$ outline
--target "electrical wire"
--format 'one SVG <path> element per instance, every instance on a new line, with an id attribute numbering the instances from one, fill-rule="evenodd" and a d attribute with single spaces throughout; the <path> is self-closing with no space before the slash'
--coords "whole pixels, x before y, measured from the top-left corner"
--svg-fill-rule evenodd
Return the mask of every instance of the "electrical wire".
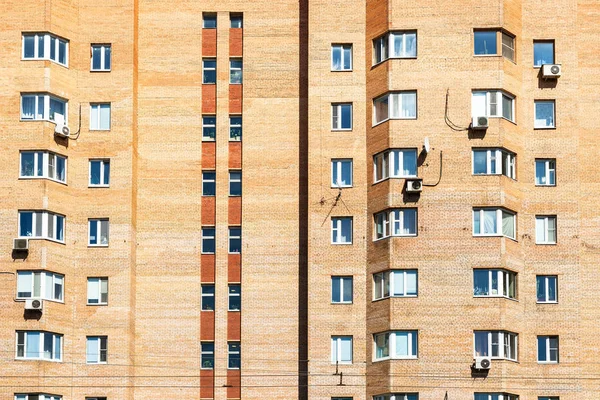
<path id="1" fill-rule="evenodd" d="M 470 127 L 462 127 L 453 123 L 450 119 L 448 113 L 449 115 L 449 88 L 448 88 L 446 93 L 445 110 L 445 123 L 446 123 L 448 127 L 455 131 L 468 131 Z"/>

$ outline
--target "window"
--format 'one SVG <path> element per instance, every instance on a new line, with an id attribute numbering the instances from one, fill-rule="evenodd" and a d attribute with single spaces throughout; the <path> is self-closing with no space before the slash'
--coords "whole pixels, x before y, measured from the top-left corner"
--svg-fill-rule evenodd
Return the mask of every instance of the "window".
<path id="1" fill-rule="evenodd" d="M 558 303 L 557 296 L 558 282 L 557 284 L 558 276 L 536 276 L 536 281 L 537 303 Z"/>
<path id="2" fill-rule="evenodd" d="M 538 400 L 559 400 L 559 397 L 557 396 L 547 396 L 541 397 L 542 396 L 538 397 Z"/>
<path id="3" fill-rule="evenodd" d="M 216 84 L 216 58 L 203 58 L 202 62 L 203 68 L 203 84 Z"/>
<path id="4" fill-rule="evenodd" d="M 202 116 L 202 141 L 214 141 L 216 136 L 216 118 L 213 114 L 213 116 Z"/>
<path id="5" fill-rule="evenodd" d="M 394 178 L 400 178 L 417 177 L 417 149 L 391 149 L 377 154 L 373 157 L 374 167 L 374 181 L 378 182 L 389 177 Z"/>
<path id="6" fill-rule="evenodd" d="M 229 227 L 229 250 L 228 248 L 229 253 L 241 253 L 241 237 L 242 231 L 241 227 Z"/>
<path id="7" fill-rule="evenodd" d="M 352 66 L 352 44 L 332 44 L 331 49 L 331 71 L 351 71 L 353 67 Z"/>
<path id="8" fill-rule="evenodd" d="M 535 182 L 536 186 L 556 186 L 556 159 L 535 159 Z"/>
<path id="9" fill-rule="evenodd" d="M 243 28 L 243 14 L 235 13 L 230 13 L 230 28 Z"/>
<path id="10" fill-rule="evenodd" d="M 514 96 L 508 94 L 502 91 L 472 91 L 472 117 L 475 118 L 482 116 L 493 117 L 501 117 L 515 123 L 514 116 L 514 104 L 515 100 Z"/>
<path id="11" fill-rule="evenodd" d="M 50 60 L 55 62 L 64 66 L 68 66 L 68 52 L 69 42 L 52 34 L 46 33 L 25 33 L 22 35 L 23 43 L 23 51 L 22 56 L 23 60 Z"/>
<path id="12" fill-rule="evenodd" d="M 535 112 L 534 128 L 538 129 L 551 128 L 555 128 L 555 104 L 554 100 L 537 100 L 534 102 Z"/>
<path id="13" fill-rule="evenodd" d="M 418 331 L 392 331 L 376 334 L 374 336 L 374 341 L 375 347 L 374 360 L 379 361 L 389 359 L 398 359 L 417 358 L 418 352 Z"/>
<path id="14" fill-rule="evenodd" d="M 353 356 L 352 357 L 353 349 L 352 340 L 352 336 L 331 336 L 331 363 L 334 364 L 338 363 L 343 364 L 351 364 Z"/>
<path id="15" fill-rule="evenodd" d="M 504 32 L 502 32 L 502 56 L 514 62 L 515 60 L 515 37 Z"/>
<path id="16" fill-rule="evenodd" d="M 110 159 L 100 159 L 98 160 L 89 160 L 89 187 L 108 187 L 110 183 Z"/>
<path id="17" fill-rule="evenodd" d="M 231 59 L 230 60 L 230 84 L 242 84 L 243 63 L 241 59 L 237 58 L 233 58 Z"/>
<path id="18" fill-rule="evenodd" d="M 534 53 L 534 67 L 540 67 L 545 64 L 554 64 L 554 41 L 534 41 L 533 45 Z"/>
<path id="19" fill-rule="evenodd" d="M 475 393 L 474 396 L 474 400 L 519 400 L 519 396 L 517 395 L 510 394 L 506 393 Z"/>
<path id="20" fill-rule="evenodd" d="M 242 172 L 240 171 L 230 171 L 229 174 L 229 196 L 241 196 L 242 194 Z"/>
<path id="21" fill-rule="evenodd" d="M 215 254 L 215 227 L 202 227 L 202 247 L 201 252 L 205 254 Z"/>
<path id="22" fill-rule="evenodd" d="M 89 219 L 89 237 L 88 246 L 108 246 L 109 242 L 109 219 Z"/>
<path id="23" fill-rule="evenodd" d="M 497 38 L 498 30 L 474 30 L 474 55 L 498 55 L 497 46 Z"/>
<path id="24" fill-rule="evenodd" d="M 230 116 L 229 121 L 230 119 L 230 131 L 229 129 L 230 135 L 229 140 L 232 141 L 241 141 L 242 135 L 242 117 L 240 116 Z"/>
<path id="25" fill-rule="evenodd" d="M 377 273 L 373 275 L 374 291 L 373 296 L 373 300 L 377 300 L 392 297 L 412 297 L 417 296 L 417 290 L 418 272 L 415 268 L 414 270 L 393 270 Z"/>
<path id="26" fill-rule="evenodd" d="M 55 121 L 56 118 L 60 119 L 62 117 L 56 117 L 57 113 L 64 118 L 65 124 L 67 120 L 67 101 L 49 94 L 21 94 L 21 120 L 46 120 Z"/>
<path id="27" fill-rule="evenodd" d="M 418 394 L 416 393 L 392 393 L 394 394 L 389 394 L 379 395 L 373 396 L 373 400 L 418 400 Z"/>
<path id="28" fill-rule="evenodd" d="M 538 336 L 537 339 L 538 355 L 537 359 L 539 363 L 559 363 L 559 340 L 558 336 Z"/>
<path id="29" fill-rule="evenodd" d="M 373 52 L 374 56 L 373 64 L 377 64 L 389 58 L 417 58 L 417 35 L 416 31 L 393 31 L 373 40 L 374 50 Z"/>
<path id="30" fill-rule="evenodd" d="M 107 397 L 86 397 L 85 400 L 107 400 Z"/>
<path id="31" fill-rule="evenodd" d="M 332 130 L 352 130 L 352 104 L 346 103 L 348 104 L 332 104 Z"/>
<path id="32" fill-rule="evenodd" d="M 217 15 L 213 13 L 203 13 L 203 28 L 208 29 L 216 29 L 217 27 Z"/>
<path id="33" fill-rule="evenodd" d="M 110 130 L 111 116 L 111 108 L 110 103 L 98 104 L 91 103 L 90 106 L 90 130 Z"/>
<path id="34" fill-rule="evenodd" d="M 331 276 L 332 294 L 332 298 L 331 302 L 335 304 L 346 303 L 353 303 L 353 276 Z"/>
<path id="35" fill-rule="evenodd" d="M 16 334 L 17 338 L 16 353 L 16 359 L 39 359 L 55 361 L 61 361 L 62 345 L 62 334 L 40 331 L 17 331 Z"/>
<path id="36" fill-rule="evenodd" d="M 214 369 L 214 342 L 201 342 L 201 369 Z"/>
<path id="37" fill-rule="evenodd" d="M 215 171 L 202 171 L 202 196 L 215 196 L 216 192 L 216 183 L 215 181 L 216 175 Z"/>
<path id="38" fill-rule="evenodd" d="M 381 212 L 374 215 L 375 223 L 375 240 L 385 238 L 391 236 L 417 236 L 417 209 L 409 208 L 405 208 L 403 209 L 392 209 Z"/>
<path id="39" fill-rule="evenodd" d="M 331 186 L 334 187 L 352 187 L 353 169 L 353 163 L 352 159 L 333 159 L 331 162 L 331 177 L 332 175 Z"/>
<path id="40" fill-rule="evenodd" d="M 87 336 L 86 353 L 86 361 L 88 364 L 92 364 L 107 363 L 107 336 Z"/>
<path id="41" fill-rule="evenodd" d="M 516 179 L 516 170 L 515 161 L 516 155 L 508 150 L 497 148 L 490 149 L 473 149 L 472 153 L 473 159 L 473 175 L 499 175 L 501 174 L 513 179 Z"/>
<path id="42" fill-rule="evenodd" d="M 228 311 L 241 311 L 241 284 L 228 284 L 228 298 L 229 302 L 228 307 Z"/>
<path id="43" fill-rule="evenodd" d="M 516 299 L 516 282 L 517 274 L 511 271 L 499 269 L 475 269 L 473 273 L 474 277 L 473 295 L 476 297 L 505 297 L 513 299 Z"/>
<path id="44" fill-rule="evenodd" d="M 556 216 L 536 216 L 536 244 L 556 244 L 556 235 L 557 231 L 556 220 Z"/>
<path id="45" fill-rule="evenodd" d="M 37 239 L 47 239 L 62 242 L 64 242 L 65 217 L 61 215 L 46 211 L 19 211 L 19 237 Z"/>
<path id="46" fill-rule="evenodd" d="M 405 92 L 398 92 L 388 93 L 373 100 L 373 125 L 383 122 L 389 119 L 417 119 L 417 95 L 416 91 L 407 91 Z"/>
<path id="47" fill-rule="evenodd" d="M 331 400 L 353 400 L 353 398 L 351 397 L 332 397 Z"/>
<path id="48" fill-rule="evenodd" d="M 87 305 L 108 305 L 108 277 L 89 277 L 87 280 Z"/>
<path id="49" fill-rule="evenodd" d="M 473 211 L 473 236 L 505 236 L 512 239 L 516 239 L 516 214 L 507 210 L 499 208 L 475 208 Z"/>
<path id="50" fill-rule="evenodd" d="M 202 307 L 202 311 L 214 311 L 215 307 L 215 284 L 202 284 L 201 287 Z"/>
<path id="51" fill-rule="evenodd" d="M 517 361 L 517 351 L 518 335 L 515 333 L 504 331 L 474 331 L 474 357 L 490 357 L 494 359 L 506 359 L 514 361 Z"/>
<path id="52" fill-rule="evenodd" d="M 111 71 L 111 44 L 92 44 L 91 47 L 91 71 Z"/>
<path id="53" fill-rule="evenodd" d="M 352 217 L 332 217 L 332 244 L 352 244 Z"/>
<path id="54" fill-rule="evenodd" d="M 63 396 L 47 394 L 40 393 L 36 393 L 34 394 L 15 394 L 15 400 L 61 400 Z"/>
<path id="55" fill-rule="evenodd" d="M 17 299 L 39 298 L 54 301 L 62 302 L 64 293 L 64 275 L 59 274 L 47 271 L 17 271 Z"/>
<path id="56" fill-rule="evenodd" d="M 20 178 L 45 178 L 61 182 L 66 183 L 67 158 L 63 156 L 54 153 L 43 151 L 22 151 L 20 154 Z"/>
<path id="57" fill-rule="evenodd" d="M 241 357 L 240 342 L 228 342 L 228 369 L 240 369 L 241 365 Z"/>

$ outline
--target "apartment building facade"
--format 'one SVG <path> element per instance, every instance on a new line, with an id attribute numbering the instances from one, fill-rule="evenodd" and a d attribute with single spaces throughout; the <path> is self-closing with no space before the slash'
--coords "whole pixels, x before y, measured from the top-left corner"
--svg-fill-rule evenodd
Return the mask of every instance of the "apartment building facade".
<path id="1" fill-rule="evenodd" d="M 169 398 L 215 399 L 382 400 L 595 400 L 600 389 L 600 347 L 596 293 L 600 222 L 597 196 L 600 191 L 598 95 L 600 7 L 595 1 L 494 0 L 485 2 L 424 0 L 414 4 L 392 0 L 150 2 L 143 0 L 98 3 L 84 0 L 7 1 L 3 10 L 0 60 L 1 190 L 0 293 L 4 321 L 0 330 L 0 398 L 20 400 L 94 400 Z"/>

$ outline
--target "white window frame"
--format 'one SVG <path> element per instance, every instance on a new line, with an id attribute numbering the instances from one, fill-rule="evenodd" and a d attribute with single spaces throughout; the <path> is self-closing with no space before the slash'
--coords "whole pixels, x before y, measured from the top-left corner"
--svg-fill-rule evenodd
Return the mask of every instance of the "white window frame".
<path id="1" fill-rule="evenodd" d="M 108 247 L 110 239 L 110 226 L 108 218 L 90 218 L 88 221 L 88 247 Z M 105 242 L 102 242 L 101 234 L 103 229 L 102 230 L 102 225 L 105 225 L 106 237 Z M 92 225 L 95 221 L 96 225 L 96 231 L 92 233 Z M 92 243 L 92 237 L 95 237 L 97 243 Z"/>
<path id="2" fill-rule="evenodd" d="M 39 32 L 41 33 L 22 33 L 22 54 L 21 56 L 23 61 L 36 60 L 49 60 L 57 64 L 68 68 L 69 60 L 69 40 L 62 38 L 50 33 Z M 34 57 L 25 57 L 25 37 L 34 37 Z M 61 63 L 59 60 L 59 50 L 61 41 L 65 46 L 65 63 Z M 51 58 L 51 49 L 52 39 L 54 39 L 55 47 L 55 53 L 56 59 Z M 43 43 L 43 56 L 39 57 L 39 39 L 42 38 Z"/>
<path id="3" fill-rule="evenodd" d="M 108 347 L 107 349 L 108 336 L 86 336 L 86 364 L 107 364 Z M 89 353 L 90 348 L 96 352 Z"/>
<path id="4" fill-rule="evenodd" d="M 227 365 L 227 369 L 233 369 L 237 370 L 241 369 L 241 342 L 239 341 L 229 341 L 227 342 L 228 346 L 228 354 Z M 236 354 L 239 358 L 239 367 L 231 367 L 232 356 L 236 356 Z M 236 345 L 237 343 L 238 349 L 239 350 L 232 350 L 232 345 Z"/>
<path id="5" fill-rule="evenodd" d="M 515 54 L 516 56 L 516 45 L 515 47 L 516 40 L 515 36 L 505 31 L 500 31 L 501 43 L 501 52 L 503 57 L 515 63 L 516 63 Z M 509 39 L 511 43 L 505 43 L 505 38 Z"/>
<path id="6" fill-rule="evenodd" d="M 485 331 L 477 330 L 473 332 L 473 357 L 479 357 L 484 356 L 493 359 L 503 359 L 513 361 L 518 361 L 518 351 L 519 347 L 518 342 L 518 334 L 513 332 L 493 330 L 494 331 Z M 487 334 L 487 355 L 484 354 L 480 355 L 476 353 L 476 333 Z M 507 355 L 505 346 L 510 347 L 510 338 L 513 337 L 515 347 L 514 351 L 515 357 L 514 359 L 510 358 L 510 354 Z M 497 357 L 493 355 L 493 347 L 497 346 L 498 353 Z M 497 334 L 497 342 L 494 342 L 493 334 Z"/>
<path id="7" fill-rule="evenodd" d="M 232 85 L 242 85 L 243 83 L 243 59 L 240 57 L 231 57 L 229 63 L 230 71 L 230 75 L 229 84 Z M 240 79 L 239 77 L 239 82 L 234 82 L 234 76 L 236 76 L 239 71 Z M 240 67 L 234 67 L 234 63 L 235 63 L 240 61 L 241 65 Z"/>
<path id="8" fill-rule="evenodd" d="M 216 140 L 216 116 L 214 115 L 202 115 L 202 141 L 214 142 Z M 208 135 L 205 136 L 204 132 L 205 128 L 214 128 L 215 133 L 213 138 Z M 213 123 L 207 123 L 205 122 L 205 118 L 214 118 L 215 122 Z"/>
<path id="9" fill-rule="evenodd" d="M 473 209 L 473 237 L 506 237 L 511 239 L 516 240 L 517 233 L 516 230 L 517 226 L 516 221 L 517 214 L 514 212 L 507 209 L 501 207 L 497 208 L 493 207 L 477 207 Z M 496 226 L 498 231 L 494 233 L 484 233 L 484 211 L 496 211 Z M 504 234 L 503 229 L 503 212 L 513 216 L 513 231 L 515 235 L 514 238 Z M 480 233 L 476 233 L 475 213 L 479 213 L 479 218 L 480 225 L 479 229 Z"/>
<path id="10" fill-rule="evenodd" d="M 63 347 L 63 335 L 61 334 L 45 331 L 21 330 L 17 330 L 16 335 L 15 358 L 25 360 L 40 360 L 58 362 L 62 362 Z M 27 350 L 29 339 L 34 334 L 38 334 L 38 349 L 37 356 L 28 356 Z M 52 349 L 50 358 L 46 358 L 44 348 L 46 335 L 50 335 L 52 339 Z M 19 333 L 23 333 L 24 340 L 22 344 L 19 341 Z M 19 356 L 19 347 L 22 346 L 23 352 L 23 356 Z M 57 349 L 58 344 L 58 349 L 59 357 L 56 357 Z"/>
<path id="11" fill-rule="evenodd" d="M 111 122 L 112 118 L 111 111 L 111 103 L 103 103 L 90 103 L 90 126 L 89 131 L 111 131 Z M 108 110 L 108 125 L 102 123 L 103 110 Z M 96 123 L 97 124 L 93 124 L 94 118 Z"/>
<path id="12" fill-rule="evenodd" d="M 18 238 L 37 239 L 45 239 L 61 243 L 65 243 L 66 227 L 66 217 L 63 215 L 48 211 L 36 210 L 18 210 Z M 27 236 L 21 236 L 21 213 L 32 213 L 32 228 L 31 235 Z M 59 230 L 58 224 L 59 218 L 62 218 L 62 230 L 63 240 L 56 239 Z M 37 222 L 38 218 L 41 218 L 41 230 L 40 235 L 34 237 L 34 234 L 38 224 Z M 54 230 L 50 233 L 49 230 L 50 224 Z M 52 218 L 52 224 L 48 223 Z"/>
<path id="13" fill-rule="evenodd" d="M 229 196 L 232 197 L 241 197 L 242 195 L 242 171 L 240 170 L 230 170 L 229 173 Z M 232 184 L 237 184 L 235 183 L 239 183 L 240 187 L 240 193 L 238 194 L 232 194 Z M 237 177 L 232 176 L 232 174 L 239 174 L 239 178 Z"/>
<path id="14" fill-rule="evenodd" d="M 487 392 L 485 393 L 475 393 L 474 395 L 474 399 L 478 400 L 483 396 L 487 396 L 487 400 L 519 400 L 519 396 L 517 395 L 505 393 L 491 393 Z"/>
<path id="15" fill-rule="evenodd" d="M 202 302 L 201 307 L 201 311 L 206 312 L 214 312 L 215 310 L 215 284 L 213 283 L 204 283 L 202 284 L 201 285 L 201 298 Z M 204 306 L 209 304 L 205 304 L 205 298 L 211 298 L 212 300 L 212 308 L 204 308 L 206 307 Z M 212 293 L 208 293 L 210 292 L 203 289 L 209 287 L 213 288 L 212 289 Z"/>
<path id="16" fill-rule="evenodd" d="M 331 71 L 336 72 L 345 72 L 353 70 L 353 44 L 348 44 L 336 43 L 331 45 Z M 334 63 L 334 51 L 340 51 L 340 68 L 336 68 L 336 66 Z M 349 49 L 349 68 L 343 68 L 346 60 L 346 51 L 344 51 Z"/>
<path id="17" fill-rule="evenodd" d="M 557 222 L 557 215 L 537 215 L 535 218 L 535 227 L 536 231 L 535 235 L 536 239 L 536 244 L 549 245 L 553 245 L 557 244 L 557 235 L 558 231 Z M 554 222 L 554 235 L 555 239 L 554 241 L 550 240 L 550 222 L 552 219 Z M 539 238 L 542 237 L 542 240 Z"/>
<path id="18" fill-rule="evenodd" d="M 516 300 L 517 298 L 517 273 L 515 272 L 504 269 L 487 269 L 477 268 L 473 270 L 473 297 L 492 297 L 496 298 L 501 297 Z M 480 294 L 484 291 L 482 287 L 479 291 L 475 285 L 475 272 L 488 272 L 488 294 Z M 510 286 L 511 278 L 514 283 L 514 296 L 510 296 Z M 496 281 L 497 293 L 493 294 L 494 286 L 493 281 Z"/>
<path id="19" fill-rule="evenodd" d="M 239 283 L 229 283 L 228 286 L 228 311 L 233 312 L 240 312 L 241 310 L 241 284 Z M 239 308 L 232 308 L 232 298 L 234 298 L 237 297 L 239 302 Z M 238 287 L 240 291 L 236 292 L 232 292 L 232 287 Z"/>
<path id="20" fill-rule="evenodd" d="M 108 277 L 87 277 L 87 305 L 97 306 L 100 305 L 108 305 L 108 295 L 109 291 L 108 284 Z M 103 297 L 106 299 L 103 301 Z"/>
<path id="21" fill-rule="evenodd" d="M 217 80 L 216 75 L 216 58 L 212 57 L 204 57 L 206 58 L 202 58 L 202 84 L 211 85 L 215 85 Z M 206 71 L 215 71 L 215 81 L 213 82 L 206 82 L 204 78 L 205 78 L 205 74 L 203 73 Z M 215 63 L 215 67 L 207 67 L 206 62 L 213 62 Z"/>
<path id="22" fill-rule="evenodd" d="M 111 44 L 91 44 L 90 49 L 91 53 L 90 60 L 90 71 L 99 72 L 110 72 L 112 67 L 112 48 Z M 100 68 L 94 68 L 94 51 L 95 47 L 100 49 Z M 108 68 L 106 68 L 107 59 L 106 55 L 108 50 L 109 55 L 110 54 L 108 58 L 109 62 Z"/>
<path id="23" fill-rule="evenodd" d="M 50 115 L 50 101 L 52 100 L 60 102 L 64 104 L 65 112 L 64 119 L 64 123 L 67 124 L 68 118 L 68 100 L 57 97 L 48 93 L 21 93 L 20 108 L 20 121 L 49 121 L 54 122 L 54 117 Z M 34 98 L 35 105 L 34 106 L 35 111 L 33 117 L 25 117 L 23 111 L 23 102 L 25 98 Z M 38 114 L 41 105 L 42 110 L 42 114 Z"/>
<path id="24" fill-rule="evenodd" d="M 331 304 L 353 304 L 353 276 L 339 275 L 331 276 Z M 348 284 L 350 287 L 350 300 L 344 300 L 345 289 Z M 339 293 L 340 295 L 338 299 L 334 299 L 334 291 L 333 289 L 335 285 L 339 285 Z"/>
<path id="25" fill-rule="evenodd" d="M 373 158 L 373 178 L 374 184 L 390 178 L 416 178 L 418 173 L 418 154 L 417 149 L 389 149 L 374 155 Z M 404 174 L 405 166 L 405 153 L 409 153 L 409 152 L 414 154 L 415 163 L 414 168 L 415 174 Z M 396 171 L 401 171 L 397 175 Z"/>
<path id="26" fill-rule="evenodd" d="M 538 364 L 558 364 L 560 359 L 559 351 L 560 347 L 559 336 L 557 335 L 538 335 L 536 342 L 537 352 L 536 350 L 537 356 L 536 356 Z M 545 359 L 539 359 L 539 348 L 540 340 L 545 341 L 545 345 L 546 349 Z M 550 347 L 551 339 L 556 339 L 556 347 Z M 556 359 L 552 360 L 551 354 L 552 350 L 556 350 Z"/>
<path id="27" fill-rule="evenodd" d="M 418 269 L 395 269 L 373 274 L 373 301 L 389 298 L 404 297 L 418 297 Z M 407 293 L 407 289 L 409 282 L 409 277 L 414 275 L 415 287 L 415 293 Z M 400 293 L 396 287 L 396 275 L 401 275 L 402 287 L 403 293 Z"/>
<path id="28" fill-rule="evenodd" d="M 535 186 L 556 186 L 556 159 L 536 159 L 534 164 L 535 172 L 534 170 L 535 180 Z M 544 178 L 547 183 L 538 183 L 537 178 L 537 170 L 538 164 L 542 164 L 543 162 L 544 173 L 545 171 Z"/>
<path id="29" fill-rule="evenodd" d="M 331 244 L 340 245 L 348 245 L 352 244 L 353 238 L 353 217 L 331 217 L 332 224 L 332 228 L 331 230 L 332 234 L 331 239 Z M 350 224 L 350 236 L 349 240 L 342 241 L 343 226 L 346 222 Z"/>
<path id="30" fill-rule="evenodd" d="M 61 400 L 62 396 L 58 395 L 54 395 L 45 393 L 16 393 L 14 397 L 14 400 L 33 400 L 35 395 L 35 400 Z"/>
<path id="31" fill-rule="evenodd" d="M 216 171 L 214 170 L 203 170 L 202 173 L 202 196 L 209 197 L 215 197 L 216 195 Z M 211 184 L 212 182 L 214 189 L 214 193 L 212 194 L 208 194 L 204 192 L 204 185 L 207 184 Z M 212 179 L 204 175 L 207 174 L 210 173 L 214 174 L 214 176 Z"/>
<path id="32" fill-rule="evenodd" d="M 242 250 L 242 227 L 240 226 L 229 226 L 228 229 L 228 253 L 231 254 L 241 254 Z M 232 251 L 232 242 L 236 240 L 239 240 L 240 245 L 239 247 L 239 251 Z M 240 230 L 239 235 L 233 234 L 232 233 L 233 228 L 234 229 L 238 229 Z"/>
<path id="33" fill-rule="evenodd" d="M 230 126 L 229 131 L 229 141 L 240 141 L 242 140 L 243 128 L 243 123 L 242 116 L 240 115 L 230 115 L 229 118 L 229 122 Z M 239 129 L 240 134 L 238 135 L 234 135 L 234 133 L 233 129 Z M 239 123 L 235 122 L 232 122 L 233 118 L 241 120 L 240 121 Z"/>
<path id="34" fill-rule="evenodd" d="M 378 333 L 373 335 L 373 362 L 375 362 L 393 359 L 418 359 L 418 330 L 407 330 L 403 331 L 397 330 L 393 331 L 389 331 Z M 396 337 L 398 334 L 407 336 L 407 355 L 397 355 L 396 343 L 397 345 Z M 383 338 L 384 341 L 387 342 L 388 354 L 387 356 L 379 357 L 377 355 L 377 344 L 379 338 Z M 416 341 L 416 348 L 414 348 L 413 341 Z"/>
<path id="35" fill-rule="evenodd" d="M 331 159 L 331 188 L 346 188 L 353 187 L 353 159 L 347 158 L 342 159 Z M 343 177 L 343 164 L 350 164 L 350 170 L 349 183 L 342 183 L 341 178 L 336 181 L 335 177 Z"/>
<path id="36" fill-rule="evenodd" d="M 515 112 L 515 103 L 516 97 L 502 90 L 472 90 L 472 117 L 475 118 L 483 116 L 490 118 L 502 118 L 514 123 L 516 123 Z M 474 98 L 481 95 L 483 92 L 486 96 L 485 105 L 485 115 L 476 115 L 475 109 Z M 504 118 L 503 105 L 503 96 L 511 100 L 511 113 L 512 119 Z M 492 115 L 491 109 L 492 104 L 496 106 L 496 113 Z"/>
<path id="37" fill-rule="evenodd" d="M 418 34 L 417 30 L 401 30 L 399 31 L 392 31 L 388 32 L 383 35 L 378 37 L 373 40 L 373 65 L 376 65 L 390 59 L 416 59 L 418 55 Z M 397 55 L 391 51 L 394 47 L 393 43 L 394 41 L 394 36 L 402 36 L 402 55 Z M 415 44 L 414 55 L 407 55 L 407 35 L 414 34 L 415 36 Z M 377 59 L 377 54 L 381 54 L 381 59 Z M 376 51 L 379 47 L 379 53 Z"/>
<path id="38" fill-rule="evenodd" d="M 558 304 L 558 275 L 536 275 L 536 302 L 539 304 Z M 544 299 L 540 300 L 537 295 L 538 288 L 540 280 L 543 284 L 544 294 Z M 550 287 L 552 286 L 549 278 L 553 278 L 554 294 L 555 300 L 550 300 Z"/>
<path id="39" fill-rule="evenodd" d="M 203 226 L 201 229 L 201 253 L 204 254 L 215 254 L 216 250 L 216 242 L 215 238 L 216 234 L 216 230 L 214 226 Z M 207 240 L 211 240 L 213 244 L 214 251 L 208 252 L 204 249 L 204 241 Z M 207 230 L 210 230 L 211 228 L 213 232 L 212 236 L 207 234 Z"/>
<path id="40" fill-rule="evenodd" d="M 396 209 L 390 209 L 374 214 L 374 236 L 373 240 L 375 241 L 391 237 L 416 237 L 418 234 L 418 208 L 398 208 Z M 405 227 L 405 213 L 409 212 L 414 213 L 414 227 Z M 408 229 L 408 233 L 403 232 Z M 414 229 L 414 233 L 410 231 Z"/>
<path id="41" fill-rule="evenodd" d="M 332 114 L 332 131 L 351 131 L 353 128 L 353 103 L 332 103 L 331 108 Z M 345 107 L 349 107 L 350 111 L 350 127 L 342 127 L 342 109 Z"/>
<path id="42" fill-rule="evenodd" d="M 64 303 L 64 289 L 65 285 L 64 276 L 65 275 L 43 270 L 17 270 L 16 300 L 21 300 L 37 298 L 55 302 Z M 26 289 L 27 286 L 30 294 L 30 296 L 19 294 L 27 291 L 19 289 Z M 55 291 L 58 285 L 60 288 L 59 292 Z M 37 290 L 39 294 L 38 296 L 35 295 Z"/>
<path id="43" fill-rule="evenodd" d="M 418 393 L 393 393 L 389 394 L 377 395 L 373 396 L 373 400 L 416 400 L 420 399 Z"/>
<path id="44" fill-rule="evenodd" d="M 503 175 L 515 180 L 516 178 L 516 154 L 505 149 L 501 148 L 472 148 L 472 175 Z M 486 152 L 486 173 L 481 173 L 475 171 L 475 153 Z"/>
<path id="45" fill-rule="evenodd" d="M 534 100 L 534 129 L 556 129 L 556 107 L 555 100 L 549 99 L 542 100 Z M 537 104 L 552 104 L 552 125 L 542 125 L 537 122 L 542 120 L 537 118 Z"/>
<path id="46" fill-rule="evenodd" d="M 214 341 L 201 341 L 201 369 L 206 370 L 213 370 L 215 361 L 214 345 Z M 208 347 L 205 348 L 205 345 L 212 345 L 212 350 L 208 349 Z M 210 365 L 204 366 L 207 361 Z M 204 357 L 208 357 L 209 359 L 204 360 Z"/>
<path id="47" fill-rule="evenodd" d="M 110 187 L 110 159 L 89 159 L 89 166 L 88 187 Z M 92 163 L 100 163 L 100 182 L 102 183 L 96 184 L 92 183 Z M 106 175 L 106 166 L 108 166 L 108 178 Z M 103 182 L 107 181 L 107 183 Z"/>
<path id="48" fill-rule="evenodd" d="M 378 97 L 373 99 L 373 108 L 372 125 L 375 126 L 390 120 L 416 120 L 418 115 L 418 105 L 417 90 L 407 90 L 405 91 L 395 91 L 386 93 Z M 403 108 L 403 95 L 414 95 L 414 106 L 415 104 L 414 112 L 407 116 L 399 115 L 392 115 L 392 111 L 397 109 L 401 112 Z M 379 120 L 377 118 L 377 102 L 385 102 L 387 105 L 387 117 Z"/>
<path id="49" fill-rule="evenodd" d="M 560 400 L 559 396 L 538 396 L 538 400 Z"/>
<path id="50" fill-rule="evenodd" d="M 48 151 L 20 151 L 19 178 L 22 179 L 40 179 L 42 178 L 65 184 L 67 181 L 67 157 Z M 33 175 L 23 175 L 23 154 L 33 154 L 34 159 L 33 170 Z M 64 166 L 64 180 L 58 179 L 57 160 L 62 159 Z M 38 175 L 40 164 L 41 163 L 42 175 Z M 53 174 L 50 174 L 52 170 Z"/>
<path id="51" fill-rule="evenodd" d="M 331 337 L 331 364 L 353 364 L 353 336 L 347 335 L 342 335 L 340 336 L 336 335 Z M 350 360 L 344 360 L 340 359 L 342 355 L 342 343 L 349 341 L 350 345 Z"/>

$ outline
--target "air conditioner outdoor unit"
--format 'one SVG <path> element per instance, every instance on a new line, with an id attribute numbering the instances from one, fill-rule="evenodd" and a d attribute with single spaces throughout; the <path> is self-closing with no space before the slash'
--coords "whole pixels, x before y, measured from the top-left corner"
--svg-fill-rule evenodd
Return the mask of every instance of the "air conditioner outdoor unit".
<path id="1" fill-rule="evenodd" d="M 27 251 L 28 249 L 28 239 L 24 238 L 15 238 L 13 241 L 13 250 L 22 251 Z"/>
<path id="2" fill-rule="evenodd" d="M 473 117 L 472 122 L 472 129 L 477 130 L 484 130 L 488 128 L 489 124 L 488 117 L 484 116 L 480 116 L 476 117 Z"/>
<path id="3" fill-rule="evenodd" d="M 557 78 L 561 76 L 562 69 L 560 64 L 544 64 L 542 67 L 542 77 L 545 78 Z"/>
<path id="4" fill-rule="evenodd" d="M 43 300 L 39 299 L 27 299 L 25 303 L 25 310 L 37 310 L 41 311 L 43 308 Z"/>
<path id="5" fill-rule="evenodd" d="M 410 179 L 406 181 L 406 192 L 409 193 L 414 193 L 421 192 L 422 190 L 422 179 Z"/>
<path id="6" fill-rule="evenodd" d="M 486 370 L 491 368 L 491 359 L 488 357 L 475 357 L 474 363 L 475 365 L 475 369 L 482 370 Z"/>
<path id="7" fill-rule="evenodd" d="M 54 115 L 55 129 L 55 134 L 56 136 L 65 137 L 69 137 L 70 133 L 70 131 L 69 127 L 65 125 L 64 120 L 64 116 L 60 114 L 56 114 Z"/>

